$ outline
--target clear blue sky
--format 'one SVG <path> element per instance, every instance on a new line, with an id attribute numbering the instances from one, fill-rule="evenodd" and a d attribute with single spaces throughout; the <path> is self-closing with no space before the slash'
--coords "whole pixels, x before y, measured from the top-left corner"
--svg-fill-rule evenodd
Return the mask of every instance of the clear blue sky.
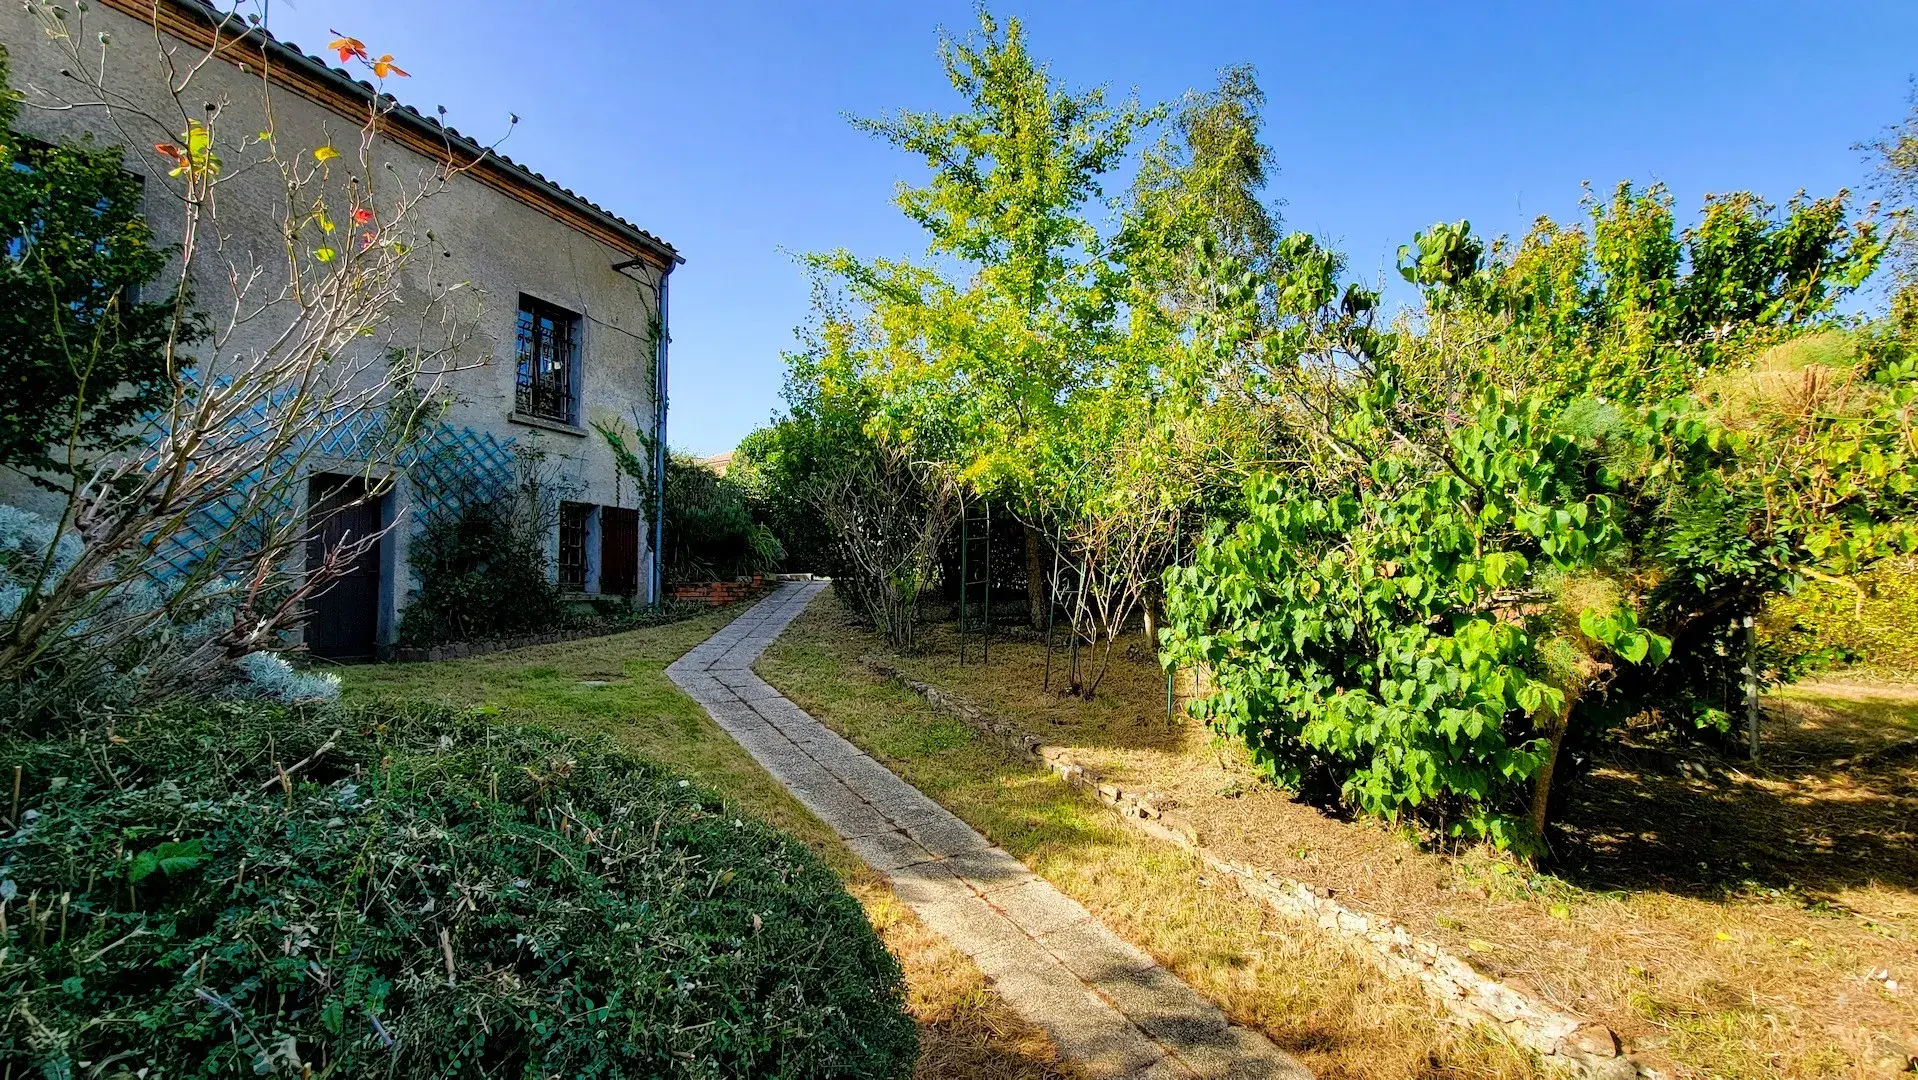
<path id="1" fill-rule="evenodd" d="M 1856 145 L 1902 117 L 1918 62 L 1918 3 L 1600 2 L 1330 4 L 1026 0 L 994 11 L 1024 19 L 1033 49 L 1073 86 L 1103 84 L 1152 102 L 1211 85 L 1220 66 L 1253 63 L 1270 98 L 1268 136 L 1280 167 L 1273 186 L 1290 226 L 1329 238 L 1367 278 L 1389 269 L 1397 246 L 1431 221 L 1467 218 L 1488 234 L 1519 232 L 1537 215 L 1575 216 L 1583 180 L 1605 190 L 1620 179 L 1665 181 L 1688 213 L 1706 192 L 1751 189 L 1780 202 L 1802 187 L 1820 195 L 1870 180 Z M 777 410 L 783 351 L 806 316 L 808 289 L 789 253 L 843 246 L 866 255 L 919 253 L 924 242 L 889 204 L 894 182 L 917 175 L 914 162 L 849 127 L 843 114 L 954 105 L 934 52 L 938 27 L 967 31 L 975 18 L 966 0 L 800 4 L 722 0 L 271 0 L 274 32 L 318 53 L 334 27 L 394 56 L 414 74 L 393 88 L 422 111 L 444 104 L 454 125 L 482 140 L 504 130 L 509 111 L 523 118 L 503 149 L 516 158 L 674 243 L 689 260 L 673 278 L 670 442 L 703 455 L 726 449 Z"/>

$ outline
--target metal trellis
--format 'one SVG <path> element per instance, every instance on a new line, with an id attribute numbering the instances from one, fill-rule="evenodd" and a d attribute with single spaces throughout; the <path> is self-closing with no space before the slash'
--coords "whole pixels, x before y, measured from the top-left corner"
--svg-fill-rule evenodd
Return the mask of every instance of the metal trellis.
<path id="1" fill-rule="evenodd" d="M 976 636 L 978 661 L 988 663 L 991 634 L 991 503 L 982 499 L 962 510 L 960 549 L 960 565 L 957 628 L 959 664 L 967 663 L 969 641 Z M 974 579 L 972 547 L 976 544 L 982 549 L 977 564 L 979 576 Z M 976 594 L 980 600 L 975 615 L 971 602 Z"/>

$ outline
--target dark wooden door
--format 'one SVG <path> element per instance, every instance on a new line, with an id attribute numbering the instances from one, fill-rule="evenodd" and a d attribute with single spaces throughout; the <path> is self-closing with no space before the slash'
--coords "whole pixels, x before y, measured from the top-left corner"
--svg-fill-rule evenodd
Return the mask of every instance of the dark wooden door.
<path id="1" fill-rule="evenodd" d="M 307 649 L 314 655 L 331 659 L 363 659 L 376 655 L 381 585 L 379 546 L 376 542 L 358 554 L 344 572 L 308 601 L 309 617 L 306 626 Z M 307 562 L 309 573 L 321 567 L 330 551 L 378 533 L 381 527 L 381 497 L 368 495 L 366 483 L 360 478 L 321 474 L 309 482 L 309 513 L 315 529 L 308 543 Z"/>
<path id="2" fill-rule="evenodd" d="M 638 584 L 639 519 L 636 508 L 600 507 L 600 589 L 603 594 L 630 596 L 637 594 Z"/>

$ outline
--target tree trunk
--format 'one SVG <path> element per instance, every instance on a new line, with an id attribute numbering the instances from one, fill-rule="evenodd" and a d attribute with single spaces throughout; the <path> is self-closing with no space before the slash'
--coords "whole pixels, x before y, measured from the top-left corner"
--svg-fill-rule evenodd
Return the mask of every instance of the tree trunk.
<path id="1" fill-rule="evenodd" d="M 1544 759 L 1534 777 L 1534 789 L 1530 817 L 1533 831 L 1542 848 L 1544 843 L 1549 801 L 1557 761 L 1569 728 L 1569 719 L 1579 697 L 1577 692 L 1565 690 L 1563 707 L 1549 719 L 1547 732 L 1548 744 Z"/>
<path id="2" fill-rule="evenodd" d="M 1025 556 L 1030 628 L 1044 631 L 1050 601 L 1049 582 L 1046 574 L 1044 545 L 1038 529 L 1029 524 L 1024 524 Z"/>
<path id="3" fill-rule="evenodd" d="M 1156 655 L 1159 648 L 1159 640 L 1158 633 L 1161 621 L 1161 605 L 1157 586 L 1148 586 L 1141 603 L 1143 627 L 1148 646 Z"/>

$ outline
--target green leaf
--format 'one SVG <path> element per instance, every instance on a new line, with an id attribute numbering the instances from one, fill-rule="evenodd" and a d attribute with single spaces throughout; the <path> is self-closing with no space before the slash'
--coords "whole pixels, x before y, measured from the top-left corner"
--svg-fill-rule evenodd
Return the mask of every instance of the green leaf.
<path id="1" fill-rule="evenodd" d="M 1649 652 L 1650 644 L 1648 637 L 1640 632 L 1633 631 L 1618 635 L 1612 646 L 1621 657 L 1634 664 L 1639 663 L 1645 659 Z"/>
<path id="2" fill-rule="evenodd" d="M 140 882 L 157 871 L 172 877 L 192 869 L 206 860 L 201 839 L 179 842 L 167 842 L 136 855 L 129 866 L 128 877 L 131 882 Z"/>

